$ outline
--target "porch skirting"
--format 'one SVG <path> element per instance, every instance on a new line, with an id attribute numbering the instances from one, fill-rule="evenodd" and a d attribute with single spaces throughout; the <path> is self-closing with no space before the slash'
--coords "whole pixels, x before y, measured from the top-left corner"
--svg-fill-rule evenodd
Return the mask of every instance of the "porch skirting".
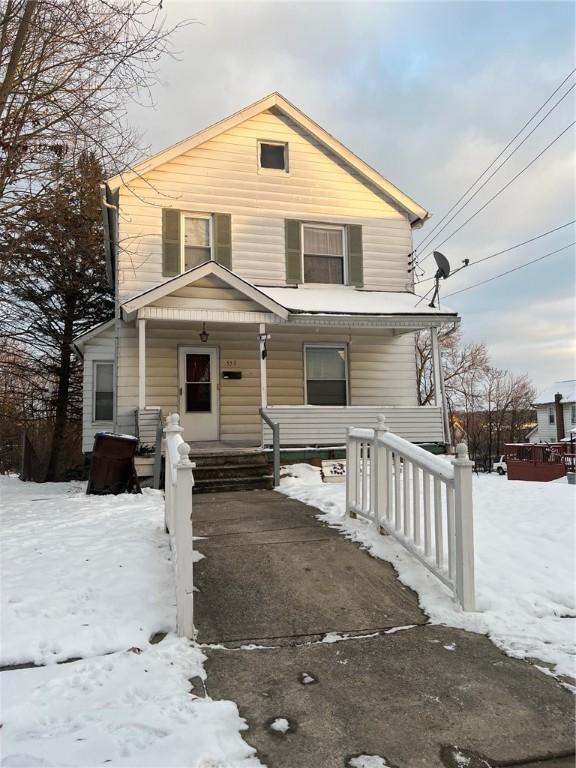
<path id="1" fill-rule="evenodd" d="M 280 441 L 282 446 L 335 446 L 345 444 L 348 427 L 373 428 L 377 422 L 378 415 L 384 414 L 389 430 L 414 443 L 444 443 L 443 413 L 441 407 L 429 406 L 309 406 L 304 406 L 268 406 L 264 410 L 271 420 L 280 424 Z M 268 446 L 272 441 L 272 430 L 265 424 L 263 434 L 263 443 Z"/>

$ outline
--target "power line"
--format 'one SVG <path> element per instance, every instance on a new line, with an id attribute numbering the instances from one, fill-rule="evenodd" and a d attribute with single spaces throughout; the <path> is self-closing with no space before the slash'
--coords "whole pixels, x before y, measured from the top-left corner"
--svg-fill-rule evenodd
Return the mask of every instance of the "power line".
<path id="1" fill-rule="evenodd" d="M 428 248 L 431 242 L 436 239 L 439 235 L 472 201 L 489 182 L 502 168 L 524 144 L 547 118 L 569 94 L 576 86 L 575 82 L 551 108 L 533 128 L 512 151 L 494 170 L 485 180 L 454 214 L 438 231 L 436 235 L 428 242 Z"/>
<path id="2" fill-rule="evenodd" d="M 511 251 L 535 241 L 569 226 L 576 223 L 576 219 L 569 222 L 517 244 L 497 252 L 488 255 L 476 260 L 472 261 L 468 264 L 468 267 L 476 265 L 493 258 Z M 417 285 L 434 280 L 434 277 L 430 277 L 423 280 L 418 281 Z"/>
<path id="3" fill-rule="evenodd" d="M 539 153 L 511 179 L 490 198 L 474 213 L 467 219 L 440 243 L 435 248 L 439 248 L 454 236 L 487 207 L 518 178 L 527 170 L 549 149 L 568 131 L 576 124 L 576 120 L 574 120 Z M 432 250 L 421 260 L 424 261 L 432 254 Z"/>
<path id="4" fill-rule="evenodd" d="M 532 260 L 524 263 L 516 267 L 506 271 L 487 279 L 471 285 L 447 295 L 444 298 L 450 297 L 495 280 L 524 268 L 532 264 L 536 263 L 563 251 L 564 251 L 573 246 L 576 245 L 576 241 L 568 245 Z"/>
<path id="5" fill-rule="evenodd" d="M 562 87 L 576 71 L 576 68 L 570 72 L 560 84 L 528 120 L 502 150 L 487 167 L 465 191 L 461 196 L 438 222 L 419 245 L 414 249 L 414 253 L 421 249 L 425 243 L 429 240 L 432 235 L 447 217 L 466 196 L 515 141 Z"/>

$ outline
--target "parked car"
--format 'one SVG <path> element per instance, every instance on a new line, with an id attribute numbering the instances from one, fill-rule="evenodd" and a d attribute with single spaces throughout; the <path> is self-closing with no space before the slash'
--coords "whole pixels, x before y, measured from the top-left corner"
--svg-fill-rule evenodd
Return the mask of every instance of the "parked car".
<path id="1" fill-rule="evenodd" d="M 498 472 L 499 475 L 505 475 L 507 472 L 507 466 L 506 459 L 505 455 L 500 455 L 499 460 L 493 463 L 492 470 Z"/>

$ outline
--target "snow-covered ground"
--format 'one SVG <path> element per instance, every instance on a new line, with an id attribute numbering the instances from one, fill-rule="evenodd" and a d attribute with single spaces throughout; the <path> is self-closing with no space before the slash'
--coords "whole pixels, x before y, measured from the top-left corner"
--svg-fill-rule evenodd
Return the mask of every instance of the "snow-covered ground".
<path id="1" fill-rule="evenodd" d="M 280 488 L 285 494 L 316 507 L 323 513 L 320 518 L 365 546 L 372 555 L 392 562 L 402 582 L 417 591 L 421 605 L 433 623 L 444 624 L 488 634 L 497 645 L 513 656 L 538 660 L 559 675 L 575 678 L 576 582 L 575 560 L 576 506 L 576 487 L 565 484 L 511 481 L 497 475 L 475 476 L 473 480 L 477 613 L 465 613 L 460 610 L 447 589 L 391 536 L 382 536 L 366 520 L 345 518 L 345 484 L 322 484 L 319 470 L 304 463 L 285 468 Z"/>
<path id="2" fill-rule="evenodd" d="M 0 476 L 1 572 L 1 665 L 30 662 L 47 666 L 0 672 L 2 715 L 0 765 L 4 768 L 86 766 L 180 766 L 188 768 L 248 767 L 261 765 L 239 733 L 246 727 L 234 703 L 203 698 L 203 683 L 190 678 L 204 678 L 202 651 L 195 645 L 175 636 L 175 595 L 170 550 L 164 529 L 162 496 L 157 492 L 113 497 L 84 496 L 84 484 L 34 484 Z M 155 632 L 170 633 L 158 644 L 149 644 Z M 83 657 L 78 662 L 55 664 L 70 657 Z"/>

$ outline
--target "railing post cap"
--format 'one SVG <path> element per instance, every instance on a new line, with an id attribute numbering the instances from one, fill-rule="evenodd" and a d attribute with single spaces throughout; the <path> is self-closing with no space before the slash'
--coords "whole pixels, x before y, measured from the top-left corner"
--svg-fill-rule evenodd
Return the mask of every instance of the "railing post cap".
<path id="1" fill-rule="evenodd" d="M 380 432 L 385 432 L 389 431 L 389 429 L 386 424 L 386 418 L 384 414 L 378 414 L 377 421 L 377 430 Z"/>
<path id="2" fill-rule="evenodd" d="M 468 448 L 466 443 L 461 442 L 456 445 L 456 455 L 457 459 L 462 460 L 468 460 Z"/>
<path id="3" fill-rule="evenodd" d="M 183 428 L 179 425 L 180 419 L 179 414 L 175 413 L 170 413 L 166 418 L 166 423 L 165 432 L 182 432 Z"/>
<path id="4" fill-rule="evenodd" d="M 177 445 L 177 449 L 180 459 L 177 466 L 183 467 L 181 466 L 193 468 L 193 465 L 189 458 L 191 448 L 188 443 L 183 442 Z"/>

